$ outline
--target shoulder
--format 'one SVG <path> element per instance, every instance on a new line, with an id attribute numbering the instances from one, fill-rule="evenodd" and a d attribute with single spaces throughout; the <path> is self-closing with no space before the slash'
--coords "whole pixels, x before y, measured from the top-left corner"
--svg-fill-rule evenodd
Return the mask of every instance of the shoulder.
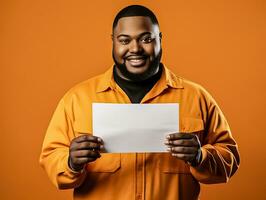
<path id="1" fill-rule="evenodd" d="M 175 86 L 179 86 L 180 89 L 181 87 L 184 91 L 197 94 L 205 95 L 209 95 L 208 91 L 200 84 L 183 77 L 179 76 L 172 71 L 168 69 L 167 70 L 167 76 L 170 77 L 171 82 L 174 82 L 175 84 Z"/>
<path id="2" fill-rule="evenodd" d="M 67 91 L 63 97 L 63 100 L 68 103 L 74 99 L 80 99 L 89 98 L 90 96 L 95 94 L 97 90 L 97 88 L 102 79 L 104 74 L 100 74 L 100 75 L 95 76 L 79 83 L 75 85 Z"/>
<path id="3" fill-rule="evenodd" d="M 183 77 L 184 92 L 185 90 L 188 95 L 192 95 L 194 94 L 196 99 L 200 102 L 201 106 L 202 105 L 204 104 L 207 108 L 211 108 L 213 106 L 218 106 L 217 103 L 214 98 L 208 90 L 200 84 L 187 79 L 184 79 Z"/>
<path id="4" fill-rule="evenodd" d="M 206 96 L 207 95 L 208 97 L 209 93 L 201 84 L 200 84 L 193 81 L 189 80 L 185 78 L 180 78 L 182 79 L 182 83 L 184 87 L 184 89 L 189 91 L 194 92 L 200 95 Z"/>
<path id="5" fill-rule="evenodd" d="M 172 81 L 176 83 L 180 86 L 182 86 L 178 88 L 182 88 L 182 94 L 184 98 L 186 98 L 194 100 L 204 101 L 209 105 L 215 102 L 212 96 L 205 88 L 205 87 L 198 83 L 177 75 L 173 72 L 169 70 L 169 74 L 170 76 Z"/>

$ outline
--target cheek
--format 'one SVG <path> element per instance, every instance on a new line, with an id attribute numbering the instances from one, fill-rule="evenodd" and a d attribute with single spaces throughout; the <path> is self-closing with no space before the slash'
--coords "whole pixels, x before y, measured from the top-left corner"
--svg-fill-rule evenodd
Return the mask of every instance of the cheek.
<path id="1" fill-rule="evenodd" d="M 160 50 L 160 45 L 156 43 L 154 44 L 146 45 L 144 48 L 145 52 L 150 55 L 150 56 L 155 57 L 159 54 Z"/>
<path id="2" fill-rule="evenodd" d="M 116 59 L 122 60 L 125 55 L 127 51 L 125 47 L 118 45 L 114 45 L 113 51 L 114 49 L 114 55 Z"/>
<path id="3" fill-rule="evenodd" d="M 161 45 L 159 41 L 155 43 L 154 46 L 154 51 L 156 56 L 160 53 L 161 47 Z"/>
<path id="4" fill-rule="evenodd" d="M 144 46 L 143 47 L 143 48 L 146 53 L 146 54 L 153 55 L 154 53 L 154 49 L 152 45 L 146 45 Z"/>

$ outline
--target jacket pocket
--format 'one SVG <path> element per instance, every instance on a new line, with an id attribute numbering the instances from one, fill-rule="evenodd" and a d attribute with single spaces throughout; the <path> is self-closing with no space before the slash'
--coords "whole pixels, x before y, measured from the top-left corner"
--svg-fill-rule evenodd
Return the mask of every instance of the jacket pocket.
<path id="1" fill-rule="evenodd" d="M 165 153 L 160 162 L 160 165 L 164 173 L 190 173 L 190 168 L 188 164 L 182 160 L 178 159 L 174 157 L 169 153 Z M 204 130 L 204 124 L 202 119 L 192 118 L 185 117 L 180 119 L 180 132 L 188 133 L 189 134 L 193 134 L 197 135 L 201 143 L 202 143 L 204 135 L 203 136 Z"/>
<path id="2" fill-rule="evenodd" d="M 192 133 L 196 132 L 200 132 L 204 130 L 204 124 L 202 119 L 195 118 L 191 118 L 185 117 L 180 119 L 180 132 Z"/>
<path id="3" fill-rule="evenodd" d="M 91 163 L 87 164 L 86 168 L 88 172 L 98 172 L 113 173 L 120 169 L 121 165 L 121 154 L 119 153 L 111 154 L 113 153 L 102 153 L 100 158 L 95 161 Z"/>
<path id="4" fill-rule="evenodd" d="M 165 153 L 160 157 L 159 164 L 160 168 L 163 173 L 172 174 L 189 174 L 190 172 L 188 164 L 187 164 L 183 161 L 174 157 L 169 153 Z"/>

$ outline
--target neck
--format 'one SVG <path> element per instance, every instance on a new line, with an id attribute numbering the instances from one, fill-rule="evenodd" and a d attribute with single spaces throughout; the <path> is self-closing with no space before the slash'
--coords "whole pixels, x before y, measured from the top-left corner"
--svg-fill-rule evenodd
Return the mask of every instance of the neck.
<path id="1" fill-rule="evenodd" d="M 122 79 L 130 82 L 141 82 L 146 80 L 152 77 L 158 73 L 160 69 L 160 66 L 158 65 L 155 71 L 153 71 L 155 72 L 149 75 L 149 76 L 142 80 L 138 81 L 133 80 L 123 75 L 123 74 L 119 68 L 115 65 L 115 68 L 114 69 L 117 75 L 118 76 Z"/>
<path id="2" fill-rule="evenodd" d="M 158 68 L 158 72 L 148 78 L 144 80 L 138 81 L 134 81 L 127 78 L 122 78 L 121 75 L 119 76 L 116 69 L 117 69 L 116 66 L 113 70 L 114 80 L 127 95 L 132 103 L 140 103 L 141 101 L 144 97 L 153 87 L 158 81 L 160 78 L 163 70 L 161 65 Z"/>

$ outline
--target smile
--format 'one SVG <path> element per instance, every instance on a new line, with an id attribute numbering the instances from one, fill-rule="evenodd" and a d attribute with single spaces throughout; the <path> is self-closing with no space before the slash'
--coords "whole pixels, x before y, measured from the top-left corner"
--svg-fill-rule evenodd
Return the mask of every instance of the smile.
<path id="1" fill-rule="evenodd" d="M 133 57 L 129 57 L 125 60 L 128 61 L 131 66 L 136 67 L 145 65 L 146 61 L 146 57 L 142 56 L 137 56 L 139 57 L 133 56 L 135 57 L 131 56 Z"/>

